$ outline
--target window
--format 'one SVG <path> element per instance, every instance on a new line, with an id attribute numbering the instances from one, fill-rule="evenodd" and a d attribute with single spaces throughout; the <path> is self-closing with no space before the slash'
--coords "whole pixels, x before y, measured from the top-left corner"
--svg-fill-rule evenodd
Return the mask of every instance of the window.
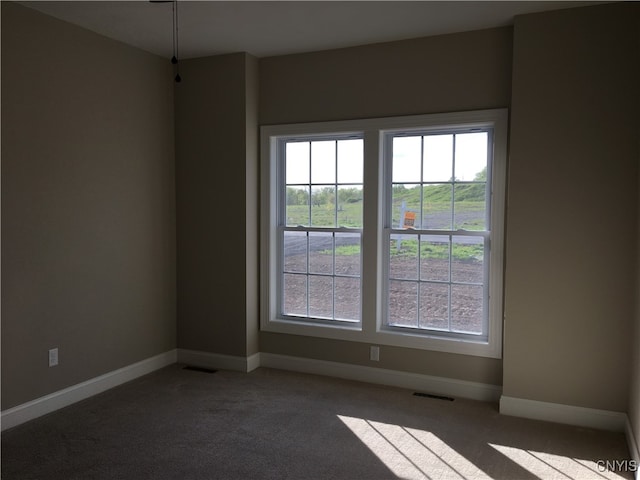
<path id="1" fill-rule="evenodd" d="M 486 110 L 473 112 L 262 127 L 262 303 L 261 326 L 262 330 L 494 357 L 501 357 L 502 319 L 502 265 L 506 154 L 506 110 Z"/>
<path id="2" fill-rule="evenodd" d="M 490 220 L 489 215 L 487 170 L 491 165 L 490 159 L 491 129 L 448 130 L 435 133 L 426 132 L 394 133 L 385 135 L 385 165 L 389 168 L 386 199 L 387 217 L 385 236 L 388 270 L 386 286 L 387 313 L 384 318 L 386 326 L 463 335 L 483 335 L 486 331 L 489 271 L 484 259 L 489 257 Z"/>
<path id="3" fill-rule="evenodd" d="M 280 282 L 277 310 L 283 317 L 342 322 L 360 322 L 361 289 L 360 281 L 363 187 L 363 138 L 331 136 L 326 138 L 300 137 L 279 140 L 278 147 L 281 151 L 278 168 L 284 173 L 283 193 L 286 199 L 279 203 L 277 240 L 282 274 L 277 276 Z"/>

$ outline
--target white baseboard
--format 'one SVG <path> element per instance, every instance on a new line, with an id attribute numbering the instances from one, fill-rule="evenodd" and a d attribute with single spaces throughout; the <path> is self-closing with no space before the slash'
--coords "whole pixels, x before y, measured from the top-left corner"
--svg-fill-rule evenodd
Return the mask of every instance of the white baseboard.
<path id="1" fill-rule="evenodd" d="M 257 353 L 252 355 L 248 357 L 247 358 L 247 372 L 250 372 L 260 367 L 261 365 L 261 353 L 259 352 Z"/>
<path id="2" fill-rule="evenodd" d="M 631 460 L 635 461 L 635 465 L 640 465 L 640 449 L 629 418 L 630 417 L 626 416 L 625 428 L 625 432 Z M 635 479 L 640 480 L 640 469 L 635 471 Z"/>
<path id="3" fill-rule="evenodd" d="M 246 357 L 217 354 L 207 352 L 183 349 L 178 349 L 177 360 L 178 362 L 190 365 L 209 368 L 213 369 L 228 370 L 243 372 L 249 372 L 260 366 L 260 355 L 259 353 Z"/>
<path id="4" fill-rule="evenodd" d="M 427 393 L 485 401 L 500 401 L 500 413 L 514 416 L 621 432 L 625 431 L 632 459 L 640 464 L 640 450 L 628 417 L 624 413 L 530 400 L 500 395 L 503 390 L 500 386 L 372 367 L 268 353 L 257 353 L 248 357 L 231 356 L 183 349 L 176 349 L 144 360 L 1 412 L 1 430 L 5 430 L 72 404 L 177 362 L 210 368 L 249 372 L 261 366 L 405 388 Z"/>
<path id="5" fill-rule="evenodd" d="M 515 416 L 533 419 L 606 430 L 624 432 L 626 413 L 582 407 L 503 396 L 500 400 L 500 414 Z"/>
<path id="6" fill-rule="evenodd" d="M 267 353 L 260 353 L 260 365 L 266 367 L 322 375 L 416 390 L 421 392 L 486 401 L 498 401 L 502 390 L 500 386 L 472 382 L 413 373 L 356 365 Z"/>
<path id="7" fill-rule="evenodd" d="M 176 363 L 177 353 L 175 349 L 141 361 L 53 393 L 3 411 L 1 415 L 1 430 L 3 431 L 90 397 L 169 365 Z"/>

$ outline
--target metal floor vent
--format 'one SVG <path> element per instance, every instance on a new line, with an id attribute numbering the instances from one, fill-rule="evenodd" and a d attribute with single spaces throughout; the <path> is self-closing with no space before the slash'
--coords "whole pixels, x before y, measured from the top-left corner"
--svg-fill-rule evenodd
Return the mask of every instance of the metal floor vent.
<path id="1" fill-rule="evenodd" d="M 413 394 L 414 396 L 431 398 L 434 399 L 450 401 L 454 401 L 454 398 L 446 396 L 431 394 L 418 392 L 414 392 Z"/>
<path id="2" fill-rule="evenodd" d="M 185 370 L 195 371 L 199 372 L 212 374 L 217 372 L 218 371 L 214 369 L 204 368 L 206 367 L 190 366 L 188 365 L 182 368 Z"/>

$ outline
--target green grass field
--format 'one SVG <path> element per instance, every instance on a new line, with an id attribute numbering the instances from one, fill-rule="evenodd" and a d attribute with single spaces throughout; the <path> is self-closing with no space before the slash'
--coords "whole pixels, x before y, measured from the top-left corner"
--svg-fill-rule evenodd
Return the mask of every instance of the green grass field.
<path id="1" fill-rule="evenodd" d="M 394 228 L 400 228 L 402 204 L 406 210 L 417 213 L 416 228 L 451 230 L 459 229 L 476 230 L 485 229 L 485 185 L 481 183 L 474 184 L 432 185 L 416 186 L 409 188 L 403 185 L 394 185 L 392 196 L 393 207 L 392 224 Z M 361 189 L 342 189 L 338 191 L 339 202 L 337 210 L 335 203 L 335 190 L 330 187 L 316 190 L 312 196 L 313 202 L 309 207 L 309 196 L 304 189 L 287 188 L 287 226 L 341 227 L 362 228 L 363 203 Z M 482 259 L 485 247 L 481 244 L 471 244 L 453 243 L 450 248 L 449 243 L 423 242 L 419 250 L 421 258 L 445 259 L 452 255 L 453 260 L 465 261 Z M 391 241 L 390 255 L 418 256 L 418 238 L 409 238 L 401 240 L 399 249 L 395 239 Z M 348 245 L 336 247 L 336 255 L 360 255 L 360 247 Z M 425 226 L 421 225 L 420 217 L 421 197 L 422 197 L 422 215 Z M 455 204 L 452 206 L 452 191 L 455 187 Z M 452 225 L 452 208 L 454 212 L 454 225 Z"/>
<path id="2" fill-rule="evenodd" d="M 394 185 L 392 193 L 392 225 L 396 228 L 400 227 L 402 203 L 407 211 L 415 212 L 417 216 L 416 228 L 421 228 L 420 221 L 421 212 L 425 223 L 425 228 L 434 229 L 457 229 L 480 230 L 486 228 L 484 218 L 486 209 L 485 186 L 482 182 L 473 184 L 437 185 L 429 185 L 408 187 L 404 185 Z M 300 225 L 322 227 L 341 227 L 362 228 L 362 217 L 363 213 L 362 190 L 357 188 L 338 188 L 338 204 L 336 209 L 335 189 L 331 187 L 315 188 L 312 195 L 308 195 L 308 189 L 288 187 L 287 192 L 286 223 L 290 226 Z M 453 208 L 455 215 L 453 220 L 457 223 L 451 226 L 451 213 Z M 456 198 L 453 206 L 451 198 Z"/>

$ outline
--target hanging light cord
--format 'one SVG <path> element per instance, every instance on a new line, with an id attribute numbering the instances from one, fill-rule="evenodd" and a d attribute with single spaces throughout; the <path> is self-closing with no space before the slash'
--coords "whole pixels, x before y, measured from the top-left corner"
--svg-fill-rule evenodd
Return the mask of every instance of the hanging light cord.
<path id="1" fill-rule="evenodd" d="M 178 1 L 174 0 L 173 3 L 173 56 L 171 60 L 171 63 L 176 65 L 177 73 L 175 79 L 176 82 L 180 82 L 181 78 L 179 72 L 179 63 L 178 58 L 179 54 L 178 35 Z"/>

